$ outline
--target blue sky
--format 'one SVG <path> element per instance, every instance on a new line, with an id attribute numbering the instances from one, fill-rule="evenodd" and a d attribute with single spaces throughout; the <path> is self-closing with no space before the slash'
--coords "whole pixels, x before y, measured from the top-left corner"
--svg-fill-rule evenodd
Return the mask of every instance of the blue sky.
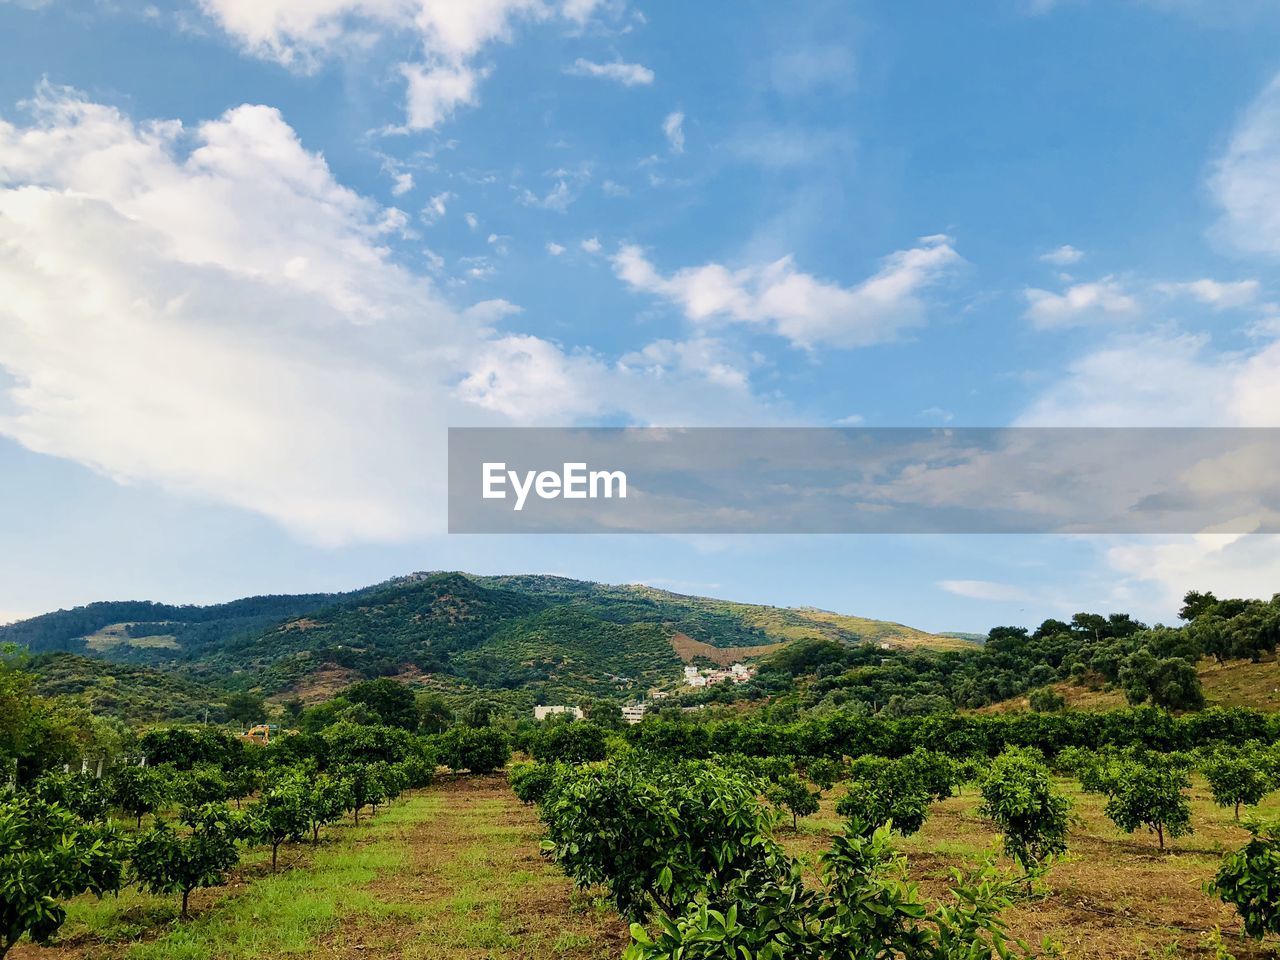
<path id="1" fill-rule="evenodd" d="M 780 604 L 810 604 L 937 629 L 975 629 L 1095 608 L 1169 620 L 1191 586 L 1262 596 L 1280 589 L 1280 544 L 1270 537 L 449 537 L 443 533 L 444 428 L 452 424 L 1280 425 L 1280 6 L 1263 0 L 992 0 L 972 3 L 650 4 L 628 0 L 200 0 L 178 5 L 0 0 L 0 537 L 0 619 L 95 599 L 129 597 L 202 602 L 257 592 L 348 588 L 411 570 L 543 571 Z"/>

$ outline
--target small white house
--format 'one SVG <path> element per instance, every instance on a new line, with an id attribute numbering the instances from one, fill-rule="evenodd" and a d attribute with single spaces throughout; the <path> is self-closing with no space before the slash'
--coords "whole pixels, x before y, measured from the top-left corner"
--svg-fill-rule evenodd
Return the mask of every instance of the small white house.
<path id="1" fill-rule="evenodd" d="M 622 718 L 629 724 L 634 724 L 638 723 L 643 719 L 647 708 L 644 703 L 633 705 L 625 705 L 621 708 Z"/>
<path id="2" fill-rule="evenodd" d="M 581 708 L 562 705 L 535 705 L 534 710 L 534 716 L 536 721 L 540 721 L 545 720 L 548 716 L 562 714 L 571 714 L 577 719 L 583 719 L 584 715 Z"/>

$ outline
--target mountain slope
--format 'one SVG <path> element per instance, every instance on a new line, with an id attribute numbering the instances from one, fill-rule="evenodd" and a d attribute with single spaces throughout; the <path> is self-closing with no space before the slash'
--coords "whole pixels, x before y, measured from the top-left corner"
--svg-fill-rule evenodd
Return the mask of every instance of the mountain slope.
<path id="1" fill-rule="evenodd" d="M 0 628 L 0 640 L 28 644 L 34 651 L 65 650 L 117 661 L 163 667 L 205 684 L 275 694 L 306 691 L 321 682 L 331 691 L 335 680 L 389 675 L 417 679 L 426 677 L 491 690 L 522 690 L 533 696 L 640 692 L 650 686 L 674 681 L 693 649 L 713 660 L 760 655 L 795 641 L 819 638 L 900 648 L 955 649 L 971 645 L 897 624 L 809 609 L 779 608 L 677 594 L 640 585 L 607 585 L 548 576 L 476 576 L 454 572 L 417 573 L 350 593 L 251 598 L 205 608 L 132 602 L 95 604 Z"/>

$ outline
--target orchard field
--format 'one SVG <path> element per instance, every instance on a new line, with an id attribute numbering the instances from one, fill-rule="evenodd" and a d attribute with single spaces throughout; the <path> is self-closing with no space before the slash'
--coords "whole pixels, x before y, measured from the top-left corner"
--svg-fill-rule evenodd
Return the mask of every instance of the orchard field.
<path id="1" fill-rule="evenodd" d="M 19 650 L 0 657 L 0 958 L 138 960 L 336 956 L 426 958 L 623 958 L 627 960 L 931 960 L 1273 956 L 1280 941 L 1280 712 L 1206 704 L 1193 659 L 1207 650 L 1220 665 L 1245 660 L 1274 673 L 1280 600 L 1225 617 L 1217 601 L 1182 628 L 1148 628 L 1120 616 L 994 630 L 979 657 L 1013 677 L 1030 659 L 1053 659 L 1025 710 L 984 712 L 947 707 L 942 685 L 881 698 L 879 709 L 833 694 L 885 689 L 904 664 L 866 664 L 863 652 L 825 640 L 773 654 L 772 677 L 740 702 L 672 701 L 627 725 L 617 701 L 588 700 L 582 720 L 565 713 L 537 722 L 481 695 L 452 703 L 387 677 L 359 683 L 292 716 L 297 726 L 257 743 L 224 724 L 122 724 L 69 700 L 38 695 Z M 1074 710 L 1057 691 L 1065 683 L 1125 696 L 1109 710 Z M 971 655 L 941 654 L 931 670 L 973 694 Z"/>

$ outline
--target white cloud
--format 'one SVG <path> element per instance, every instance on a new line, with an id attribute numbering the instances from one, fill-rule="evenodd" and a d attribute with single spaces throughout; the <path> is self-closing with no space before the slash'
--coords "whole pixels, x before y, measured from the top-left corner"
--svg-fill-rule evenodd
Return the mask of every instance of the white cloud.
<path id="1" fill-rule="evenodd" d="M 448 202 L 454 197 L 451 192 L 446 191 L 432 196 L 424 207 L 421 213 L 422 218 L 428 222 L 433 222 L 446 215 Z"/>
<path id="2" fill-rule="evenodd" d="M 1228 243 L 1244 251 L 1271 256 L 1280 256 L 1280 75 L 1276 75 L 1247 110 L 1233 133 L 1225 153 L 1219 160 L 1210 179 L 1210 189 L 1224 212 L 1214 231 Z"/>
<path id="3" fill-rule="evenodd" d="M 32 612 L 24 612 L 0 609 L 0 625 L 15 623 L 38 615 Z"/>
<path id="4" fill-rule="evenodd" d="M 683 124 L 685 117 L 684 113 L 680 111 L 673 111 L 665 117 L 662 126 L 663 132 L 667 140 L 671 152 L 678 154 L 683 153 L 685 148 L 685 137 L 683 129 Z"/>
<path id="5" fill-rule="evenodd" d="M 1260 283 L 1256 280 L 1221 282 L 1206 278 L 1187 282 L 1166 283 L 1157 285 L 1158 290 L 1171 296 L 1186 296 L 1219 310 L 1228 309 L 1246 306 L 1256 301 L 1260 292 Z"/>
<path id="6" fill-rule="evenodd" d="M 1044 329 L 1067 327 L 1084 323 L 1111 320 L 1133 316 L 1138 312 L 1138 302 L 1113 278 L 1108 277 L 1099 281 L 1074 284 L 1060 294 L 1040 289 L 1030 288 L 1025 291 L 1028 306 L 1025 315 L 1037 328 Z"/>
<path id="7" fill-rule="evenodd" d="M 405 104 L 406 126 L 410 129 L 432 129 L 451 117 L 458 107 L 476 104 L 478 82 L 483 78 L 484 72 L 463 64 L 402 64 L 401 71 L 407 83 Z"/>
<path id="8" fill-rule="evenodd" d="M 475 213 L 471 212 L 466 212 L 464 215 L 464 219 L 469 229 L 473 231 L 477 230 L 479 227 L 479 219 Z"/>
<path id="9" fill-rule="evenodd" d="M 558 16 L 580 26 L 600 6 L 596 0 L 469 0 L 460 3 L 447 0 L 199 0 L 202 10 L 249 53 L 298 69 L 312 70 L 326 57 L 353 49 L 366 49 L 383 37 L 413 37 L 421 56 L 398 65 L 407 82 L 406 124 L 409 129 L 431 129 L 448 119 L 458 107 L 476 104 L 479 84 L 487 74 L 472 62 L 488 43 L 509 40 L 515 21 L 545 21 Z"/>
<path id="10" fill-rule="evenodd" d="M 573 65 L 564 70 L 571 75 L 597 77 L 620 83 L 627 87 L 652 84 L 655 78 L 652 70 L 640 64 L 617 61 L 606 63 L 600 63 L 578 58 Z"/>
<path id="11" fill-rule="evenodd" d="M 1000 602 L 1019 602 L 1030 599 L 1025 591 L 1015 586 L 992 581 L 976 580 L 941 580 L 936 584 L 946 592 L 959 596 L 972 599 Z"/>
<path id="12" fill-rule="evenodd" d="M 1021 426 L 1280 426 L 1280 341 L 1269 341 L 1251 354 L 1210 352 L 1206 336 L 1155 334 L 1121 337 L 1071 362 L 1017 421 Z"/>
<path id="13" fill-rule="evenodd" d="M 1175 609 L 1188 590 L 1212 591 L 1221 597 L 1271 598 L 1280 583 L 1280 535 L 1200 534 L 1176 537 L 1141 537 L 1113 538 L 1104 541 L 1104 558 L 1116 573 L 1133 581 L 1152 585 L 1157 592 L 1159 604 L 1165 609 Z"/>
<path id="14" fill-rule="evenodd" d="M 602 245 L 598 238 L 593 236 L 585 239 L 581 242 L 580 246 L 583 251 L 592 254 L 599 254 L 602 250 Z"/>
<path id="15" fill-rule="evenodd" d="M 749 388 L 749 376 L 746 361 L 732 353 L 722 341 L 708 337 L 697 337 L 684 341 L 662 340 L 651 343 L 639 351 L 623 356 L 618 363 L 623 369 L 641 370 L 654 379 L 663 380 L 672 376 L 692 373 L 710 382 L 735 390 L 747 392 Z"/>
<path id="16" fill-rule="evenodd" d="M 551 241 L 546 244 L 546 251 L 551 255 L 557 257 L 564 253 L 566 248 L 562 245 L 553 241 Z"/>
<path id="17" fill-rule="evenodd" d="M 29 124 L 0 123 L 0 394 L 0 433 L 37 452 L 76 461 L 120 482 L 151 484 L 182 495 L 212 499 L 261 514 L 314 541 L 398 540 L 441 529 L 445 477 L 441 452 L 447 424 L 589 422 L 602 415 L 648 424 L 679 408 L 701 422 L 769 415 L 751 397 L 693 376 L 671 378 L 656 392 L 648 375 L 529 336 L 496 333 L 490 325 L 512 312 L 491 302 L 461 314 L 442 299 L 426 272 L 410 271 L 388 247 L 388 210 L 337 182 L 322 157 L 306 150 L 276 109 L 244 105 L 191 129 L 175 121 L 141 123 L 65 90 L 44 87 L 32 105 Z"/>
<path id="18" fill-rule="evenodd" d="M 1041 255 L 1039 260 L 1059 266 L 1066 266 L 1079 262 L 1084 256 L 1084 252 L 1068 244 L 1067 244 Z"/>
<path id="19" fill-rule="evenodd" d="M 411 173 L 405 172 L 396 174 L 395 173 L 392 191 L 393 196 L 401 196 L 413 190 L 414 186 L 414 179 Z"/>
<path id="20" fill-rule="evenodd" d="M 823 343 L 845 347 L 858 347 L 894 339 L 904 329 L 925 321 L 924 291 L 951 275 L 963 262 L 946 236 L 923 237 L 917 247 L 890 255 L 875 275 L 850 288 L 797 271 L 791 256 L 770 263 L 733 269 L 717 263 L 682 269 L 663 277 L 638 246 L 624 245 L 612 259 L 616 274 L 634 289 L 664 297 L 679 306 L 689 320 L 701 325 L 742 323 L 770 330 L 804 347 Z"/>
<path id="21" fill-rule="evenodd" d="M 835 425 L 840 426 L 857 426 L 863 424 L 865 420 L 865 416 L 858 414 L 851 414 L 835 421 Z"/>

